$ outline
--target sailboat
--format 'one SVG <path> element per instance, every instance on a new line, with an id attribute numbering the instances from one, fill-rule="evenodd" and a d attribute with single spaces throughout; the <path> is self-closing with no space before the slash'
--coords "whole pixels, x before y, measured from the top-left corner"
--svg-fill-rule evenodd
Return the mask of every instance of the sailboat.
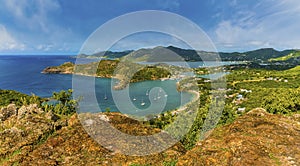
<path id="1" fill-rule="evenodd" d="M 107 100 L 108 99 L 106 94 L 105 92 L 104 100 Z"/>
<path id="2" fill-rule="evenodd" d="M 141 106 L 144 106 L 145 104 L 145 103 L 142 98 Z"/>

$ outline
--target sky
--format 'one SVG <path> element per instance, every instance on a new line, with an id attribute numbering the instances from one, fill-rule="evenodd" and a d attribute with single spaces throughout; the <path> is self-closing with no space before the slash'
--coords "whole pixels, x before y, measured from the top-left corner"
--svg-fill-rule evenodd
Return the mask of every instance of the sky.
<path id="1" fill-rule="evenodd" d="M 218 51 L 229 52 L 239 51 L 240 52 L 269 47 L 279 50 L 300 48 L 300 0 L 253 0 L 249 1 L 243 0 L 140 0 L 30 0 L 0 0 L 0 54 L 77 54 L 88 37 L 99 27 L 105 23 L 119 16 L 132 12 L 147 10 L 160 10 L 175 13 L 190 20 L 199 26 L 208 36 L 212 41 Z M 134 37 L 129 37 L 125 40 L 121 41 L 115 46 L 114 50 L 128 50 L 159 45 L 166 46 L 171 44 L 179 47 L 183 46 L 173 37 L 151 33 L 142 35 L 139 34 Z"/>

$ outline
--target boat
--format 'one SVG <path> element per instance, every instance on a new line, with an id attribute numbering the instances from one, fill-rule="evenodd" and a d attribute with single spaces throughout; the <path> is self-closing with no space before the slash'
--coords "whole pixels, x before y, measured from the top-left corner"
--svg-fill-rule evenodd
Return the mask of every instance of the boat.
<path id="1" fill-rule="evenodd" d="M 107 100 L 108 99 L 106 94 L 105 92 L 104 100 Z"/>
<path id="2" fill-rule="evenodd" d="M 136 98 L 134 96 L 133 101 L 136 101 Z"/>
<path id="3" fill-rule="evenodd" d="M 145 103 L 142 99 L 141 106 L 144 106 L 145 104 Z"/>
<path id="4" fill-rule="evenodd" d="M 146 91 L 146 96 L 150 95 L 149 94 L 149 90 Z"/>

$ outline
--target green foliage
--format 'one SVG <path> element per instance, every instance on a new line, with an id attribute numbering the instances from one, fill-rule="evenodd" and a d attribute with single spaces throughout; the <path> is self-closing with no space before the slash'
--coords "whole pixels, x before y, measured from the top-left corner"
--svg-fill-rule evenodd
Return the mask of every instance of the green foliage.
<path id="1" fill-rule="evenodd" d="M 178 161 L 176 160 L 172 160 L 170 161 L 165 161 L 163 162 L 163 166 L 175 166 Z"/>
<path id="2" fill-rule="evenodd" d="M 63 91 L 63 90 L 59 92 L 54 92 L 52 98 L 58 101 L 58 105 L 57 103 L 55 106 L 47 104 L 46 104 L 43 106 L 45 110 L 49 110 L 53 109 L 53 112 L 59 115 L 70 115 L 76 112 L 77 102 L 76 100 L 72 99 L 72 90 L 70 89 L 67 91 Z"/>
<path id="3" fill-rule="evenodd" d="M 299 66 L 288 70 L 281 71 L 271 70 L 256 69 L 238 70 L 233 71 L 227 76 L 230 87 L 233 88 L 232 92 L 238 93 L 242 94 L 239 89 L 251 89 L 253 93 L 243 94 L 246 100 L 236 106 L 239 107 L 245 107 L 247 112 L 251 110 L 258 107 L 262 107 L 271 113 L 289 114 L 294 112 L 298 112 L 300 108 L 299 103 L 297 96 L 299 96 L 300 80 L 298 76 L 300 73 Z"/>
<path id="4" fill-rule="evenodd" d="M 130 166 L 151 166 L 148 164 L 144 164 L 146 165 L 142 164 L 144 165 L 140 164 L 132 163 L 134 164 L 130 164 Z"/>
<path id="5" fill-rule="evenodd" d="M 0 90 L 0 107 L 5 106 L 6 106 L 12 103 L 16 104 L 17 107 L 20 107 L 24 105 L 27 106 L 31 104 L 36 104 L 47 112 L 51 110 L 55 113 L 59 115 L 68 115 L 72 114 L 76 112 L 77 102 L 77 101 L 72 99 L 72 90 L 56 92 L 53 93 L 52 99 L 58 100 L 58 104 L 55 105 L 47 104 L 47 99 L 42 98 L 33 94 L 31 96 L 24 94 L 11 90 Z"/>
<path id="6" fill-rule="evenodd" d="M 111 112 L 109 107 L 107 107 L 106 109 L 105 107 L 105 112 L 108 113 L 110 113 Z"/>
<path id="7" fill-rule="evenodd" d="M 232 53 L 219 53 L 219 54 L 222 59 L 222 60 L 237 61 L 245 61 L 243 60 L 250 61 L 262 60 L 266 61 L 272 58 L 276 58 L 284 56 L 294 51 L 292 50 L 290 50 L 278 51 L 271 48 L 264 48 L 256 50 L 240 53 L 236 52 Z"/>
<path id="8" fill-rule="evenodd" d="M 300 97 L 299 99 L 300 92 L 300 88 L 296 88 L 298 89 L 266 89 L 266 91 L 269 91 L 269 95 L 265 96 L 260 100 L 262 100 L 261 107 L 265 108 L 268 112 L 275 114 L 289 114 L 293 113 L 298 112 L 300 111 Z"/>
<path id="9" fill-rule="evenodd" d="M 212 113 L 209 113 L 209 108 L 214 102 L 213 97 L 210 96 L 211 91 L 210 83 L 205 83 L 203 79 L 198 80 L 198 85 L 201 92 L 200 99 L 201 103 L 206 103 L 201 105 L 200 104 L 196 118 L 189 131 L 180 141 L 186 149 L 192 149 L 201 136 L 201 132 L 204 133 L 214 128 L 215 126 L 214 122 L 220 117 L 217 125 L 222 125 L 231 123 L 240 115 L 255 108 L 261 107 L 274 114 L 291 114 L 300 112 L 300 77 L 299 79 L 300 71 L 300 67 L 295 67 L 295 68 L 283 71 L 259 69 L 240 69 L 231 71 L 229 75 L 227 75 L 227 87 L 232 89 L 226 92 L 226 96 L 232 96 L 225 99 L 224 108 L 222 112 L 215 104 L 216 111 Z M 150 125 L 163 129 L 170 124 L 175 122 L 177 116 L 171 116 L 171 112 L 170 115 L 166 114 L 162 115 L 158 118 L 149 120 Z M 238 94 L 242 94 L 244 98 L 241 102 L 236 102 Z M 246 108 L 245 112 L 237 112 L 238 108 L 242 108 Z M 242 92 L 241 89 L 251 90 L 251 92 Z M 179 119 L 178 123 L 183 123 L 183 118 L 181 122 Z"/>
<path id="10" fill-rule="evenodd" d="M 156 128 L 164 129 L 167 125 L 173 122 L 176 117 L 176 115 L 172 115 L 170 111 L 168 111 L 168 112 L 160 114 L 159 118 L 148 118 L 150 119 L 149 122 L 150 125 Z"/>
<path id="11" fill-rule="evenodd" d="M 268 60 L 270 61 L 285 61 L 289 60 L 293 58 L 297 58 L 300 57 L 300 51 L 295 51 L 288 54 L 288 55 L 276 58 L 272 58 Z"/>
<path id="12" fill-rule="evenodd" d="M 147 67 L 146 67 L 141 70 L 140 70 L 134 74 L 133 78 L 129 81 L 134 82 L 146 80 L 154 80 L 156 79 L 169 77 L 171 74 L 165 69 L 157 67 L 153 67 L 149 66 Z"/>
<path id="13" fill-rule="evenodd" d="M 7 105 L 12 103 L 16 104 L 17 107 L 21 107 L 22 105 L 37 104 L 38 104 L 39 107 L 41 103 L 42 102 L 46 99 L 43 99 L 33 94 L 31 96 L 17 92 L 18 91 L 8 90 L 0 90 L 0 107 L 3 106 L 7 106 Z"/>

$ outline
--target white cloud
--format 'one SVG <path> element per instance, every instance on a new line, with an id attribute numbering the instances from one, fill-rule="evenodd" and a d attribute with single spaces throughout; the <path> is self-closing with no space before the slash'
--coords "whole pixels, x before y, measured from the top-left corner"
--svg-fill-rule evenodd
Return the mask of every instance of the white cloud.
<path id="1" fill-rule="evenodd" d="M 180 6 L 179 0 L 160 0 L 156 1 L 159 7 L 160 7 L 165 10 L 178 10 Z"/>
<path id="2" fill-rule="evenodd" d="M 236 15 L 238 15 L 227 19 L 220 22 L 214 32 L 216 45 L 220 48 L 225 50 L 244 49 L 253 49 L 265 47 L 273 47 L 279 49 L 296 48 L 300 48 L 300 42 L 299 38 L 300 34 L 300 24 L 298 20 L 300 20 L 300 1 L 267 1 L 270 3 L 262 3 L 255 8 L 248 11 L 235 11 Z"/>
<path id="3" fill-rule="evenodd" d="M 40 44 L 35 48 L 38 50 L 47 52 L 47 51 L 51 50 L 54 46 L 53 44 Z"/>
<path id="4" fill-rule="evenodd" d="M 49 25 L 48 17 L 48 13 L 51 12 L 55 11 L 60 9 L 60 6 L 58 2 L 54 0 L 45 0 L 25 1 L 14 0 L 10 0 L 8 1 L 4 1 L 4 5 L 5 5 L 8 12 L 14 16 L 14 18 L 27 27 L 28 27 L 34 30 L 38 29 L 42 29 L 45 32 L 49 32 L 49 27 L 51 27 L 51 25 Z"/>
<path id="5" fill-rule="evenodd" d="M 27 47 L 22 43 L 18 42 L 6 29 L 3 25 L 0 24 L 0 51 L 17 50 L 21 50 L 21 51 L 25 49 Z"/>
<path id="6" fill-rule="evenodd" d="M 16 37 L 21 41 L 25 41 L 27 47 L 24 46 L 25 52 L 39 52 L 76 51 L 81 47 L 76 45 L 81 44 L 78 38 L 77 34 L 74 34 L 71 28 L 58 24 L 53 16 L 61 11 L 60 3 L 56 0 L 31 0 L 29 1 L 9 0 L 7 1 L 3 1 L 2 6 L 3 10 L 7 13 L 15 24 L 12 28 L 16 29 L 15 30 L 14 37 Z M 12 44 L 13 48 L 16 48 L 21 45 Z M 16 39 L 12 38 L 15 42 L 13 43 L 18 43 Z M 17 51 L 17 49 L 15 50 L 11 49 L 11 52 Z M 6 27 L 9 28 L 8 24 Z"/>

